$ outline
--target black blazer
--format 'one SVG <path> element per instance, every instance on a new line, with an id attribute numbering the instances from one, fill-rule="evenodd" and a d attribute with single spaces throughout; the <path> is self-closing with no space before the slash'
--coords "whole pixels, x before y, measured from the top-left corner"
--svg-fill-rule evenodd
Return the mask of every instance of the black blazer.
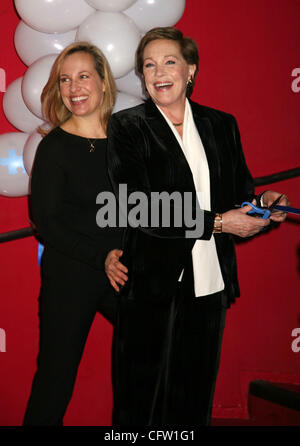
<path id="1" fill-rule="evenodd" d="M 117 195 L 119 184 L 127 184 L 128 192 L 141 191 L 149 195 L 151 191 L 159 192 L 166 191 L 192 192 L 195 198 L 195 189 L 192 174 L 181 147 L 169 126 L 153 102 L 149 99 L 143 104 L 117 113 L 111 116 L 108 131 L 108 169 L 114 190 Z M 191 253 L 195 240 L 185 237 L 186 227 L 173 227 L 167 228 L 135 228 L 129 227 L 125 230 L 122 247 L 124 254 L 121 260 L 129 268 L 129 280 L 121 292 L 130 299 L 147 299 L 156 300 L 167 299 L 174 295 L 178 278 L 183 268 L 187 271 L 191 271 Z M 190 101 L 194 119 L 205 150 L 210 173 L 211 211 L 204 211 L 204 231 L 200 239 L 209 240 L 212 234 L 215 212 L 224 212 L 245 201 L 254 198 L 254 187 L 251 175 L 246 165 L 240 141 L 239 131 L 234 116 Z M 239 294 L 235 251 L 232 235 L 223 233 L 214 235 L 226 292 L 232 302 Z"/>

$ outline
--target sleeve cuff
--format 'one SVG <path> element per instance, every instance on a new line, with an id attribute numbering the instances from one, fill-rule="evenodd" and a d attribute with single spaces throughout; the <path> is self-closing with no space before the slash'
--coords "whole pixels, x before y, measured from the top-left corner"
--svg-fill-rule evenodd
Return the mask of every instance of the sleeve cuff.
<path id="1" fill-rule="evenodd" d="M 97 254 L 96 259 L 96 269 L 99 270 L 105 271 L 105 262 L 108 252 L 101 252 Z"/>

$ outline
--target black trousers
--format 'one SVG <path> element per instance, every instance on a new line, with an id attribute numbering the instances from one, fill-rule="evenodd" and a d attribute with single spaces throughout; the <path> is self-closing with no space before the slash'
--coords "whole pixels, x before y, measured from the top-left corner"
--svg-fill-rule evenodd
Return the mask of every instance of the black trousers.
<path id="1" fill-rule="evenodd" d="M 225 321 L 227 302 L 225 293 L 221 292 L 204 297 L 187 297 L 179 284 L 177 296 L 165 302 L 147 302 L 122 298 L 119 303 L 118 316 L 114 332 L 113 353 L 113 372 L 114 406 L 113 425 L 158 426 L 166 425 L 181 426 L 198 426 L 210 424 L 213 398 L 219 364 L 221 344 Z"/>
<path id="2" fill-rule="evenodd" d="M 84 264 L 72 260 L 57 253 L 49 251 L 43 254 L 42 265 L 42 283 L 39 301 L 40 335 L 39 351 L 37 363 L 38 367 L 33 381 L 32 388 L 24 419 L 24 425 L 39 426 L 63 425 L 63 418 L 72 395 L 78 368 L 89 331 L 97 311 L 101 312 L 110 322 L 114 322 L 116 306 L 116 298 L 104 272 L 95 270 Z"/>

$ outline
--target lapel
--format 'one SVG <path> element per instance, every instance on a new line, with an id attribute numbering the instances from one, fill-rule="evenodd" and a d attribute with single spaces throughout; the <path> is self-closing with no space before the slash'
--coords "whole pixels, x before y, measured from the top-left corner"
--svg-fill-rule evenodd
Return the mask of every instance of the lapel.
<path id="1" fill-rule="evenodd" d="M 216 193 L 220 180 L 220 160 L 218 154 L 217 146 L 212 124 L 210 119 L 205 111 L 205 108 L 190 100 L 189 101 L 192 109 L 194 120 L 196 126 L 203 144 L 207 159 L 210 175 L 211 210 L 216 209 Z M 175 155 L 186 168 L 192 179 L 192 173 L 180 145 L 166 121 L 151 99 L 148 99 L 145 104 L 146 119 L 152 132 L 159 137 L 161 147 L 165 150 L 170 151 L 170 154 Z"/>
<path id="2" fill-rule="evenodd" d="M 154 134 L 158 135 L 163 144 L 165 150 L 173 150 L 173 148 L 182 155 L 182 150 L 176 138 L 165 119 L 151 99 L 148 99 L 145 104 L 146 115 L 146 119 L 148 122 L 150 127 Z"/>
<path id="3" fill-rule="evenodd" d="M 220 168 L 220 160 L 216 140 L 216 136 L 213 127 L 212 122 L 205 110 L 205 108 L 190 100 L 189 100 L 192 110 L 195 124 L 199 133 L 206 155 L 207 160 L 210 174 L 210 183 L 211 205 L 212 210 L 216 209 L 216 192 L 219 188 L 221 179 Z"/>
<path id="4" fill-rule="evenodd" d="M 180 145 L 177 140 L 173 132 L 170 128 L 167 122 L 156 106 L 151 99 L 148 99 L 145 104 L 145 108 L 146 120 L 148 122 L 150 131 L 152 132 L 153 136 L 157 138 L 159 145 L 161 149 L 170 153 L 170 156 L 175 157 L 181 165 L 185 168 L 188 173 L 190 177 L 191 184 L 194 184 L 191 170 Z"/>

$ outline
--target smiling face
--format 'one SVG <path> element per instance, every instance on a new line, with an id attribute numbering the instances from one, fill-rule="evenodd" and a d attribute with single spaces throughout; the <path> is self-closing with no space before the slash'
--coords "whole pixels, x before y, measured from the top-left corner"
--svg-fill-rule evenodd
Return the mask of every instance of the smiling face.
<path id="1" fill-rule="evenodd" d="M 94 58 L 88 53 L 81 51 L 68 55 L 62 64 L 60 74 L 60 91 L 63 102 L 73 116 L 81 117 L 100 116 L 100 106 L 102 102 L 105 89 L 105 85 L 95 68 Z"/>
<path id="2" fill-rule="evenodd" d="M 149 94 L 154 102 L 163 109 L 178 107 L 184 107 L 186 95 L 186 88 L 188 80 L 194 75 L 196 66 L 187 64 L 181 53 L 180 46 L 176 41 L 164 39 L 158 39 L 152 41 L 146 45 L 143 55 L 143 73 L 146 87 Z"/>

